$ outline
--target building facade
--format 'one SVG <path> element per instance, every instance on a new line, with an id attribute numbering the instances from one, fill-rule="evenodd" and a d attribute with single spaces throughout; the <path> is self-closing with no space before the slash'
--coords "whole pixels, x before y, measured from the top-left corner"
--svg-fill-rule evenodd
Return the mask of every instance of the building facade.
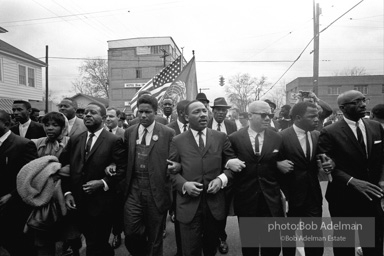
<path id="1" fill-rule="evenodd" d="M 110 90 L 109 95 L 109 105 L 117 108 L 129 112 L 130 108 L 129 102 L 143 85 L 161 71 L 163 67 L 169 64 L 182 54 L 180 50 L 171 37 L 149 37 L 145 38 L 136 38 L 108 41 L 108 81 Z M 164 61 L 164 51 L 167 56 Z M 186 63 L 185 58 L 182 62 Z"/>
<path id="2" fill-rule="evenodd" d="M 41 102 L 43 98 L 42 79 L 42 68 L 47 65 L 42 61 L 1 40 L 0 41 L 0 98 L 9 100 L 20 99 L 28 101 L 32 104 L 36 102 Z M 5 106 L 0 106 L 1 108 L 5 108 Z M 9 112 L 9 109 L 4 109 Z"/>
<path id="3" fill-rule="evenodd" d="M 384 103 L 384 75 L 365 75 L 363 76 L 341 76 L 323 77 L 319 77 L 318 86 L 318 97 L 328 103 L 333 109 L 338 108 L 336 101 L 339 94 L 349 90 L 357 90 L 363 93 L 366 97 L 370 99 L 370 103 L 366 106 L 369 112 L 375 105 Z M 296 103 L 295 94 L 300 91 L 312 91 L 313 85 L 313 77 L 299 77 L 286 85 L 286 102 L 292 104 Z"/>

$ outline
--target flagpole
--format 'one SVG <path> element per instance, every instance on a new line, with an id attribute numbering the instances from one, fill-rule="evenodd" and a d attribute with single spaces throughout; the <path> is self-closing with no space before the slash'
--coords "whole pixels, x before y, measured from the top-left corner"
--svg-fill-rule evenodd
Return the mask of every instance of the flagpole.
<path id="1" fill-rule="evenodd" d="M 180 70 L 184 69 L 183 68 L 183 51 L 184 47 L 181 47 L 182 51 L 181 52 L 181 60 L 180 64 L 181 62 L 180 66 L 181 64 L 181 69 Z"/>

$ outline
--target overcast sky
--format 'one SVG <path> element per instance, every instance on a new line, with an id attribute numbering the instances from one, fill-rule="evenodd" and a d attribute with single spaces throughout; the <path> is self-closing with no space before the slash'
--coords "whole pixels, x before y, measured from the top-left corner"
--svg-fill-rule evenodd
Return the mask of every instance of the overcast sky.
<path id="1" fill-rule="evenodd" d="M 192 56 L 192 50 L 195 50 L 198 84 L 198 88 L 210 88 L 205 92 L 210 100 L 220 96 L 225 96 L 223 88 L 219 86 L 219 76 L 223 75 L 227 80 L 238 73 L 248 73 L 254 77 L 266 76 L 269 83 L 274 84 L 287 69 L 296 58 L 313 37 L 313 2 L 309 0 L 189 0 L 183 1 L 161 0 L 130 0 L 0 0 L 0 26 L 7 29 L 8 33 L 0 34 L 0 39 L 44 61 L 45 45 L 49 45 L 49 56 L 54 57 L 79 58 L 70 60 L 60 59 L 49 59 L 49 84 L 59 101 L 63 95 L 71 96 L 72 83 L 78 76 L 78 68 L 81 64 L 82 58 L 107 57 L 107 41 L 128 38 L 162 36 L 171 36 L 179 47 L 184 47 L 184 56 L 188 61 Z M 331 76 L 344 69 L 363 66 L 369 75 L 384 75 L 384 13 L 383 0 L 365 0 L 331 26 L 320 35 L 320 76 Z M 320 18 L 320 31 L 326 27 L 360 1 L 356 0 L 317 0 L 322 10 Z M 301 57 L 282 79 L 287 83 L 298 77 L 313 75 L 313 43 L 304 52 Z"/>

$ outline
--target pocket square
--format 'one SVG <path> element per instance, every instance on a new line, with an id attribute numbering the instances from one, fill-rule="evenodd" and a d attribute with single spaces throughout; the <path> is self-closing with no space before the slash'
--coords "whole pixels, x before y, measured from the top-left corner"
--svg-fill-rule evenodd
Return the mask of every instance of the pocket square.
<path id="1" fill-rule="evenodd" d="M 272 153 L 276 153 L 280 151 L 276 149 L 275 150 L 274 149 Z"/>
<path id="2" fill-rule="evenodd" d="M 382 140 L 378 140 L 373 142 L 375 143 L 373 144 L 377 144 L 382 142 Z"/>

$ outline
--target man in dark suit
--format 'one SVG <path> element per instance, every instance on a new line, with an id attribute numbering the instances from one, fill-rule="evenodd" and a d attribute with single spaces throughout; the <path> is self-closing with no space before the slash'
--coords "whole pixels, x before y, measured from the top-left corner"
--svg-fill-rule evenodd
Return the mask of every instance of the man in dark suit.
<path id="1" fill-rule="evenodd" d="M 227 113 L 230 106 L 228 106 L 226 101 L 223 97 L 219 97 L 214 100 L 214 105 L 212 106 L 213 112 L 213 118 L 210 119 L 208 123 L 208 128 L 215 130 L 220 131 L 228 135 L 232 134 L 233 132 L 237 131 L 237 127 L 235 122 L 226 119 Z M 223 254 L 228 253 L 229 249 L 226 241 L 227 235 L 225 230 L 226 226 L 226 217 L 222 222 L 220 226 L 219 237 L 219 252 Z M 225 189 L 226 195 L 226 211 L 227 215 L 228 215 L 232 198 L 232 191 L 230 185 Z"/>
<path id="2" fill-rule="evenodd" d="M 67 179 L 63 179 L 62 185 L 67 207 L 71 210 L 76 211 L 78 224 L 85 237 L 87 246 L 86 255 L 91 256 L 97 255 L 104 256 L 114 255 L 114 252 L 108 242 L 112 225 L 114 205 L 117 203 L 116 188 L 117 183 L 123 178 L 126 170 L 126 152 L 124 148 L 122 139 L 110 133 L 103 128 L 103 119 L 106 114 L 106 108 L 100 103 L 92 102 L 85 109 L 84 123 L 88 130 L 71 138 L 60 156 L 60 161 L 64 167 L 69 164 L 70 170 L 70 177 Z M 116 165 L 116 170 L 113 176 L 106 175 L 105 168 L 113 163 Z"/>
<path id="3" fill-rule="evenodd" d="M 175 133 L 173 129 L 155 122 L 155 117 L 158 106 L 156 98 L 148 95 L 143 95 L 138 100 L 137 104 L 140 123 L 129 127 L 125 133 L 125 141 L 128 151 L 128 167 L 126 175 L 125 187 L 124 221 L 126 238 L 125 243 L 128 250 L 133 256 L 156 255 L 163 255 L 163 231 L 167 212 L 171 206 L 171 183 L 167 169 L 167 160 L 169 155 L 170 143 Z"/>
<path id="4" fill-rule="evenodd" d="M 208 123 L 208 128 L 219 131 L 223 132 L 228 135 L 238 130 L 237 129 L 236 124 L 232 121 L 226 119 L 227 113 L 228 113 L 228 109 L 231 108 L 223 97 L 219 97 L 214 100 L 214 105 L 210 107 L 213 109 L 213 118 L 210 119 Z"/>
<path id="5" fill-rule="evenodd" d="M 164 125 L 167 125 L 168 123 L 167 119 L 162 116 L 163 115 L 158 115 L 157 111 L 156 110 L 155 117 L 155 121 Z M 132 126 L 140 123 L 140 119 L 138 116 L 129 122 L 129 126 Z M 150 91 L 142 90 L 144 91 L 140 91 L 137 98 L 139 99 L 140 97 L 144 95 L 148 95 L 151 96 L 151 92 Z"/>
<path id="6" fill-rule="evenodd" d="M 37 150 L 35 144 L 31 141 L 16 135 L 9 130 L 9 127 L 11 122 L 10 115 L 3 110 L 0 110 L 0 228 L 0 246 L 3 246 L 12 255 L 34 255 L 32 244 L 23 232 L 24 226 L 30 212 L 30 208 L 23 203 L 16 190 L 16 178 L 19 171 L 24 165 L 37 158 Z"/>
<path id="7" fill-rule="evenodd" d="M 204 250 L 204 255 L 209 256 L 215 255 L 217 247 L 219 222 L 226 218 L 225 205 L 225 194 L 223 189 L 232 177 L 232 172 L 224 167 L 225 166 L 233 170 L 240 171 L 242 162 L 235 158 L 234 154 L 227 136 L 223 133 L 207 128 L 208 111 L 202 103 L 196 100 L 191 102 L 185 107 L 186 115 L 186 119 L 190 125 L 190 129 L 186 132 L 174 137 L 171 146 L 170 160 L 181 163 L 181 172 L 176 174 L 171 175 L 173 184 L 177 191 L 176 206 L 176 217 L 180 224 L 183 254 L 187 256 L 192 255 L 200 255 Z"/>
<path id="8" fill-rule="evenodd" d="M 169 124 L 167 126 L 175 130 L 176 135 L 178 135 L 183 132 L 187 131 L 189 127 L 188 124 L 187 120 L 185 118 L 185 106 L 191 101 L 187 100 L 181 100 L 177 105 L 177 119 Z"/>
<path id="9" fill-rule="evenodd" d="M 27 139 L 37 139 L 46 136 L 43 126 L 39 123 L 35 122 L 30 119 L 30 114 L 32 109 L 30 103 L 26 101 L 18 100 L 14 100 L 12 107 L 13 114 L 15 119 L 19 124 L 12 127 L 10 129 L 13 133 Z"/>
<path id="10" fill-rule="evenodd" d="M 118 248 L 121 244 L 122 241 L 121 234 L 123 231 L 123 192 L 120 186 L 117 190 L 118 194 L 118 198 L 119 202 L 116 206 L 115 214 L 114 215 L 112 233 L 114 236 L 111 244 L 114 249 Z M 114 107 L 108 107 L 107 109 L 105 121 L 105 129 L 109 132 L 123 139 L 124 142 L 124 137 L 125 129 L 118 127 L 118 122 L 120 114 L 120 110 L 119 110 Z M 107 174 L 114 175 L 111 173 L 109 171 L 110 169 L 113 173 L 115 170 L 115 166 L 113 163 L 112 168 L 107 167 Z"/>
<path id="11" fill-rule="evenodd" d="M 318 178 L 318 169 L 316 156 L 319 132 L 315 130 L 319 122 L 317 106 L 309 102 L 300 102 L 293 106 L 291 113 L 291 118 L 295 121 L 292 126 L 280 132 L 282 139 L 282 144 L 279 153 L 279 158 L 278 167 L 283 174 L 282 188 L 284 193 L 287 198 L 289 207 L 288 217 L 322 217 L 322 197 L 321 190 Z M 323 247 L 305 247 L 305 254 L 310 255 L 319 256 L 323 255 Z M 284 248 L 284 255 L 295 255 L 295 247 Z M 322 237 L 321 230 L 317 230 L 317 236 Z M 328 163 L 324 163 L 325 169 L 329 169 Z"/>
<path id="12" fill-rule="evenodd" d="M 329 203 L 331 217 L 374 217 L 376 222 L 375 231 L 376 239 L 374 248 L 365 247 L 366 237 L 360 236 L 360 243 L 363 248 L 364 255 L 383 255 L 382 226 L 382 211 L 380 208 L 380 200 L 383 196 L 384 182 L 383 183 L 384 163 L 384 131 L 380 124 L 365 118 L 366 106 L 367 100 L 361 92 L 352 90 L 343 93 L 337 97 L 337 103 L 340 109 L 344 113 L 344 118 L 335 123 L 324 128 L 321 133 L 319 139 L 319 150 L 333 159 L 336 165 L 332 173 L 333 181 L 329 183 L 326 194 L 326 198 Z M 345 255 L 354 255 L 354 248 L 338 248 L 334 247 L 334 256 Z"/>
<path id="13" fill-rule="evenodd" d="M 84 132 L 85 131 L 87 131 L 87 127 L 84 124 L 84 123 L 83 119 L 77 117 L 76 112 L 78 108 L 78 104 L 77 104 L 76 100 L 75 100 L 71 98 L 64 98 L 58 105 L 59 112 L 63 113 L 67 118 L 68 120 L 68 134 L 67 136 L 71 137 Z"/>
<path id="14" fill-rule="evenodd" d="M 167 124 L 172 123 L 170 122 L 176 121 L 177 117 L 178 116 L 174 113 L 173 112 L 174 104 L 172 100 L 173 99 L 163 99 L 161 103 L 162 107 L 163 117 L 167 119 Z"/>
<path id="15" fill-rule="evenodd" d="M 188 122 L 185 118 L 185 106 L 191 101 L 187 100 L 181 100 L 177 105 L 177 116 L 178 114 L 177 120 L 174 121 L 167 125 L 175 131 L 176 135 L 178 135 L 182 133 L 187 131 L 189 128 Z M 172 206 L 170 212 L 171 220 L 174 222 L 175 226 L 175 234 L 177 250 L 176 256 L 182 256 L 181 238 L 180 231 L 179 223 L 175 217 L 176 203 L 176 195 L 177 192 L 174 188 L 173 191 Z"/>
<path id="16" fill-rule="evenodd" d="M 122 128 L 118 127 L 118 123 L 120 112 L 120 110 L 119 110 L 114 107 L 108 107 L 107 109 L 105 121 L 105 129 L 112 133 L 113 134 L 123 139 L 124 141 L 124 136 L 125 130 Z"/>
<path id="17" fill-rule="evenodd" d="M 272 116 L 269 105 L 263 101 L 256 101 L 249 104 L 250 126 L 247 128 L 243 128 L 229 136 L 232 147 L 239 159 L 245 162 L 245 166 L 241 172 L 235 172 L 233 188 L 234 196 L 234 210 L 239 219 L 243 217 L 283 217 L 284 215 L 281 202 L 280 187 L 278 183 L 278 171 L 276 164 L 279 149 L 282 141 L 280 136 L 268 127 Z M 280 248 L 261 248 L 261 255 L 274 255 L 278 256 L 280 253 Z M 248 248 L 242 247 L 242 252 L 244 256 L 250 256 L 259 255 L 259 248 Z"/>

